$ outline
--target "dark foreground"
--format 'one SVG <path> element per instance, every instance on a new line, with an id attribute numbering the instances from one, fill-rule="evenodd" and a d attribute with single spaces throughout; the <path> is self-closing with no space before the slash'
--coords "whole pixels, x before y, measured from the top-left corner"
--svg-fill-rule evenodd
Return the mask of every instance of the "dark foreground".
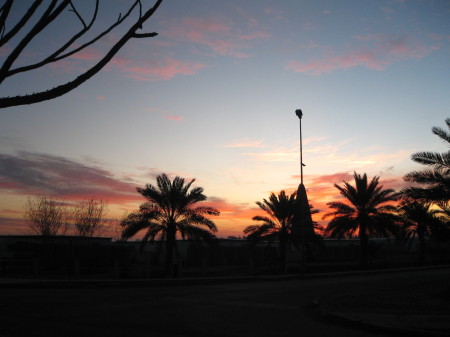
<path id="1" fill-rule="evenodd" d="M 380 315 L 384 311 L 398 315 L 406 311 L 419 319 L 421 314 L 450 315 L 450 307 L 446 292 L 450 290 L 450 268 L 355 276 L 346 276 L 311 279 L 293 279 L 231 283 L 161 286 L 102 286 L 85 284 L 75 287 L 62 287 L 46 288 L 26 286 L 16 287 L 0 287 L 0 337 L 43 336 L 122 336 L 256 336 L 260 337 L 267 336 L 381 336 L 383 332 L 362 328 L 357 325 L 348 325 L 321 317 L 310 310 L 310 303 L 317 299 L 337 311 L 373 313 Z M 428 296 L 422 296 L 426 289 Z"/>

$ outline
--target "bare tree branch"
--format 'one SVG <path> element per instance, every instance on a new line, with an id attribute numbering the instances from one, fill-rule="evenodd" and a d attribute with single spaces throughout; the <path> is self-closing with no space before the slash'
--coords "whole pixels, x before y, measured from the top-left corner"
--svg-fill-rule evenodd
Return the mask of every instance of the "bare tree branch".
<path id="1" fill-rule="evenodd" d="M 104 218 L 107 212 L 107 203 L 102 200 L 97 200 L 92 198 L 84 201 L 79 204 L 74 210 L 73 214 L 73 218 L 75 235 L 79 236 L 88 237 L 98 236 L 102 234 L 106 229 L 105 220 Z"/>
<path id="2" fill-rule="evenodd" d="M 84 28 L 87 28 L 87 26 L 85 22 L 73 4 L 72 0 L 70 3 L 71 9 L 69 11 L 75 12 L 74 13 L 78 18 L 81 22 Z M 97 8 L 98 6 L 98 0 L 97 1 Z"/>
<path id="3" fill-rule="evenodd" d="M 77 33 L 70 39 L 61 47 L 53 53 L 43 60 L 37 63 L 13 69 L 8 72 L 7 77 L 13 76 L 18 73 L 24 72 L 39 68 L 53 62 L 56 62 L 62 59 L 70 56 L 80 51 L 90 45 L 94 43 L 103 36 L 107 34 L 110 30 L 116 26 L 116 25 L 101 34 L 94 39 L 87 43 L 86 43 L 70 52 L 63 55 L 59 55 L 62 53 L 68 48 L 79 38 L 85 34 L 92 26 L 97 16 L 98 10 L 99 0 L 96 0 L 96 4 L 93 16 L 89 24 Z"/>
<path id="4" fill-rule="evenodd" d="M 27 95 L 21 95 L 13 97 L 6 97 L 0 98 L 0 108 L 4 108 L 21 105 L 32 104 L 55 98 L 65 94 L 69 92 L 88 80 L 102 69 L 131 38 L 144 38 L 157 36 L 157 33 L 145 33 L 139 34 L 135 32 L 142 27 L 144 22 L 152 16 L 161 4 L 163 0 L 157 0 L 151 8 L 142 13 L 142 6 L 139 0 L 135 1 L 123 17 L 120 13 L 118 20 L 104 31 L 89 41 L 70 51 L 67 51 L 72 44 L 92 27 L 93 22 L 96 20 L 98 9 L 98 0 L 96 0 L 96 7 L 92 18 L 89 24 L 85 22 L 70 0 L 65 0 L 56 7 L 57 1 L 53 0 L 50 4 L 45 12 L 31 30 L 18 44 L 14 50 L 10 53 L 0 69 L 0 83 L 2 83 L 5 79 L 18 73 L 24 72 L 38 68 L 50 63 L 55 62 L 68 57 L 76 53 L 93 44 L 123 22 L 138 5 L 140 10 L 139 18 L 129 29 L 96 64 L 73 80 L 46 91 L 38 92 Z M 20 67 L 15 69 L 11 69 L 13 64 L 30 41 L 61 13 L 68 5 L 81 22 L 83 27 L 78 33 L 74 35 L 61 47 L 43 60 L 37 63 Z M 34 5 L 38 6 L 41 1 L 35 1 Z M 25 24 L 26 20 L 19 29 Z"/>
<path id="5" fill-rule="evenodd" d="M 6 20 L 8 16 L 13 3 L 13 1 L 11 0 L 9 0 L 4 3 L 4 4 L 0 9 L 0 43 L 3 38 L 4 34 L 4 33 L 6 29 Z"/>
<path id="6" fill-rule="evenodd" d="M 27 35 L 21 40 L 13 51 L 8 56 L 0 69 L 0 85 L 7 76 L 9 70 L 14 62 L 25 48 L 37 34 L 38 34 L 60 14 L 63 10 L 68 5 L 70 1 L 68 0 L 63 1 L 60 5 L 55 8 L 58 0 L 53 0 L 50 4 L 45 12 Z"/>
<path id="7" fill-rule="evenodd" d="M 31 231 L 37 235 L 48 236 L 54 236 L 60 234 L 64 235 L 66 230 L 67 230 L 69 214 L 68 210 L 57 202 L 49 197 L 41 195 L 33 198 L 28 198 L 25 208 L 24 216 Z"/>
<path id="8" fill-rule="evenodd" d="M 140 34 L 135 33 L 132 37 L 135 38 L 141 38 L 154 37 L 158 35 L 158 33 L 154 32 L 150 33 L 146 33 Z"/>
<path id="9" fill-rule="evenodd" d="M 9 32 L 4 35 L 1 36 L 0 43 L 0 47 L 4 45 L 6 43 L 20 31 L 25 25 L 32 16 L 38 7 L 42 4 L 42 0 L 36 0 L 30 7 L 23 17 L 19 21 Z M 1 19 L 0 23 L 3 31 L 6 31 L 6 20 L 9 13 L 9 8 L 5 16 Z M 10 0 L 11 4 L 12 4 L 13 0 Z M 4 13 L 2 11 L 2 16 Z"/>

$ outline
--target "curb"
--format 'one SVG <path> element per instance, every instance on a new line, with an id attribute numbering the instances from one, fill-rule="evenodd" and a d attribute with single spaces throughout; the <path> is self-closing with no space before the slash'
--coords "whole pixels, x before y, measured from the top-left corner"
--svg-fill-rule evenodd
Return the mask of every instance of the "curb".
<path id="1" fill-rule="evenodd" d="M 163 279 L 68 279 L 64 280 L 28 279 L 0 279 L 0 288 L 85 288 L 108 287 L 144 287 L 153 286 L 157 287 L 164 286 L 190 286 L 199 285 L 222 284 L 257 282 L 287 281 L 294 280 L 345 277 L 352 276 L 410 272 L 423 270 L 442 269 L 450 268 L 450 265 L 441 265 L 439 266 L 411 267 L 392 269 L 386 269 L 362 271 L 335 272 L 331 273 L 296 274 L 290 275 L 278 275 L 226 277 L 181 278 Z"/>

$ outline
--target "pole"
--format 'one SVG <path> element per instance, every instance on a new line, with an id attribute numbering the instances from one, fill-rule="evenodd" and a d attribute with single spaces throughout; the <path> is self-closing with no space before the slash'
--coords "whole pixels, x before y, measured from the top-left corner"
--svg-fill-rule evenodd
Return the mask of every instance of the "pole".
<path id="1" fill-rule="evenodd" d="M 300 215 L 299 219 L 298 219 L 301 230 L 301 240 L 302 258 L 301 265 L 302 270 L 302 274 L 305 274 L 306 268 L 306 263 L 305 230 L 305 211 L 303 204 L 303 200 L 299 200 L 300 196 L 297 191 L 297 198 L 299 203 L 300 209 L 299 211 Z M 301 123 L 303 114 L 301 109 L 297 109 L 295 112 L 299 119 L 300 139 L 300 167 L 301 187 L 303 188 L 303 170 L 302 147 L 302 132 Z M 300 185 L 299 188 L 300 190 Z"/>
<path id="2" fill-rule="evenodd" d="M 302 129 L 301 125 L 302 117 L 303 114 L 301 109 L 297 109 L 295 112 L 296 114 L 299 119 L 300 140 L 300 172 L 301 184 L 303 184 L 303 169 L 302 150 Z"/>

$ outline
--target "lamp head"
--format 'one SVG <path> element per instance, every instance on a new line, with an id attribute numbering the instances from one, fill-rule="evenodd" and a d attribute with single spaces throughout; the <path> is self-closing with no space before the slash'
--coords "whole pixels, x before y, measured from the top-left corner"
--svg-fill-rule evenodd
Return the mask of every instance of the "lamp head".
<path id="1" fill-rule="evenodd" d="M 295 112 L 298 118 L 301 119 L 303 114 L 301 109 L 297 109 Z"/>

